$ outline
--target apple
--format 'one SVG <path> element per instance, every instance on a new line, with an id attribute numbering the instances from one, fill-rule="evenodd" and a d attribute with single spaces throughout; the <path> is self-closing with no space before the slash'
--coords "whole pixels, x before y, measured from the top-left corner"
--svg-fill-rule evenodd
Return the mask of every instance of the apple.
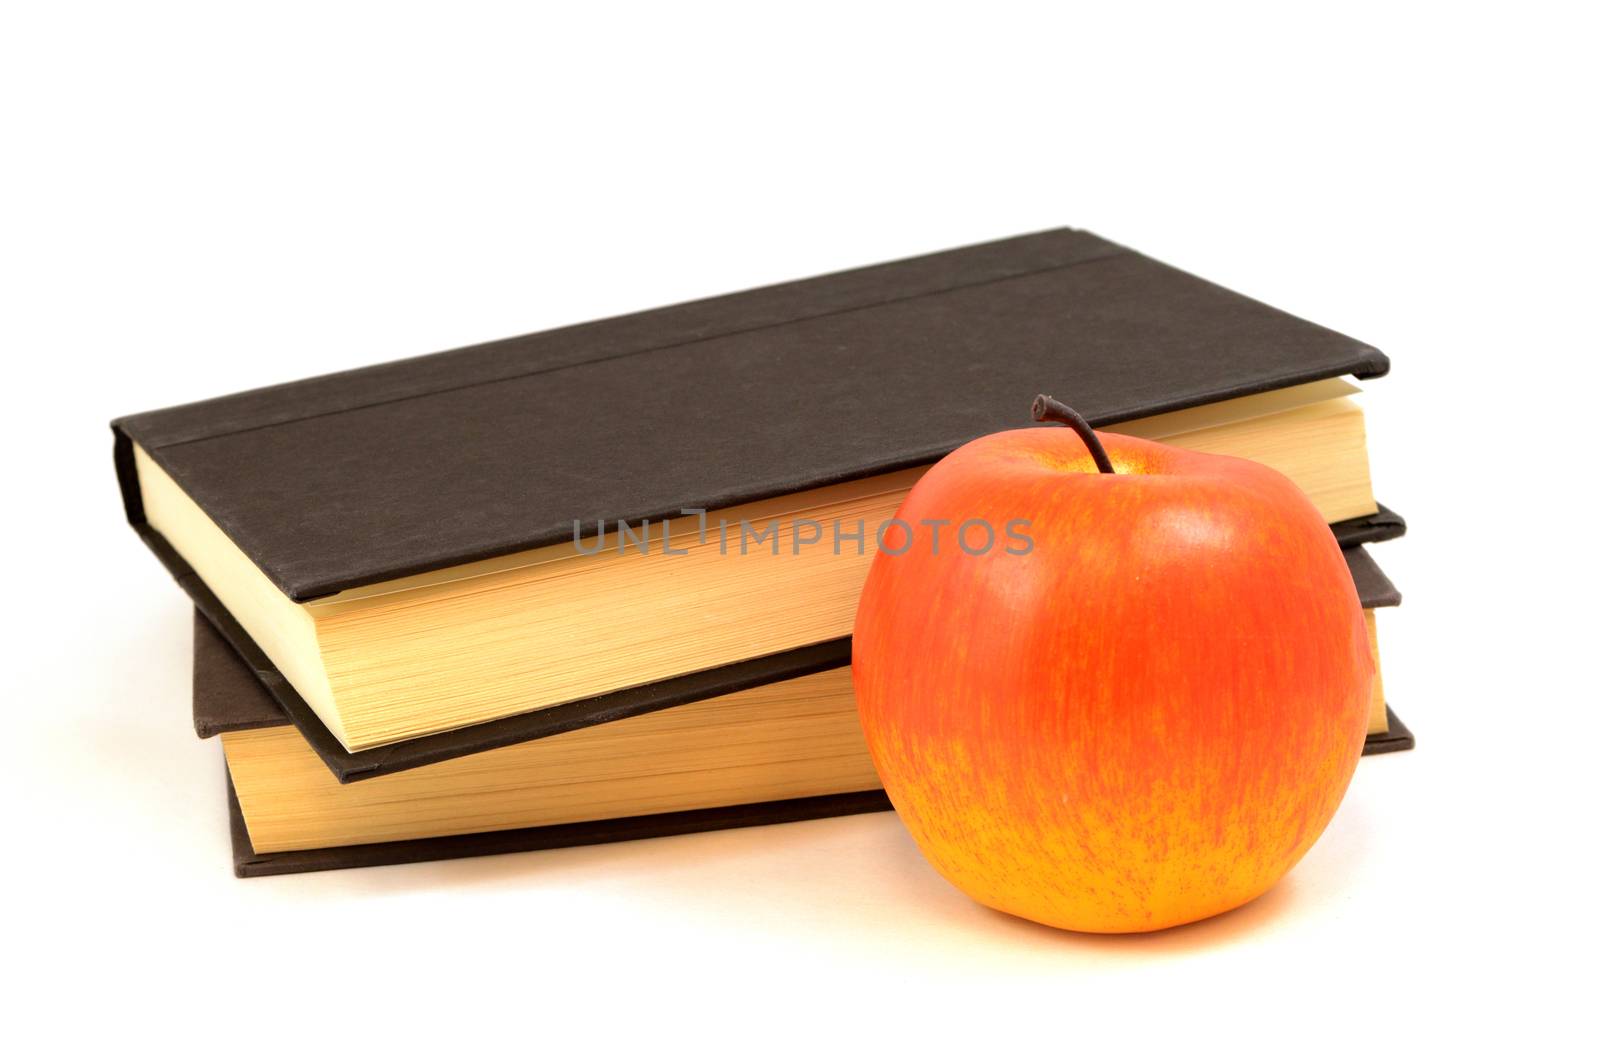
<path id="1" fill-rule="evenodd" d="M 1286 477 L 1260 464 L 1092 430 L 1071 408 L 1040 395 L 1034 418 L 1069 424 L 1002 432 L 969 442 L 932 467 L 905 499 L 871 567 L 855 619 L 853 673 L 861 720 L 875 766 L 899 815 L 926 859 L 948 880 L 984 905 L 1051 926 L 1089 932 L 1145 932 L 1198 920 L 1238 907 L 1268 891 L 1313 845 L 1341 802 L 1362 750 L 1374 668 L 1359 599 L 1333 535 L 1308 498 Z M 982 526 L 1003 531 L 984 551 Z"/>

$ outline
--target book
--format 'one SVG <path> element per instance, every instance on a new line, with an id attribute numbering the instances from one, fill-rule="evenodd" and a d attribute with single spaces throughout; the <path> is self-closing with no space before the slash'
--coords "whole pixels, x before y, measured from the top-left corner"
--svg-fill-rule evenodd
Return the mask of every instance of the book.
<path id="1" fill-rule="evenodd" d="M 241 878 L 402 864 L 601 844 L 886 811 L 893 809 L 883 790 L 763 803 L 557 826 L 440 836 L 390 843 L 378 843 L 259 854 L 254 851 L 230 780 L 226 788 L 234 873 Z"/>
<path id="2" fill-rule="evenodd" d="M 882 789 L 852 793 L 558 825 L 428 837 L 389 842 L 258 853 L 254 850 L 230 777 L 225 784 L 234 875 L 245 878 L 405 864 L 604 844 L 890 811 L 894 807 Z M 1387 731 L 1368 735 L 1363 756 L 1414 749 L 1414 736 L 1392 710 L 1387 710 Z"/>
<path id="3" fill-rule="evenodd" d="M 195 625 L 195 725 L 201 736 L 221 734 L 236 818 L 242 823 L 241 873 L 316 867 L 413 859 L 407 852 L 441 855 L 541 847 L 863 811 L 884 806 L 856 716 L 848 666 L 819 667 L 790 679 L 682 703 L 640 715 L 348 784 L 334 778 L 250 670 L 199 614 Z M 1401 597 L 1364 549 L 1356 546 L 1345 551 L 1376 648 L 1375 611 L 1398 604 Z M 1368 753 L 1404 748 L 1411 739 L 1383 702 L 1381 678 L 1375 679 Z M 482 836 L 483 851 L 473 842 L 439 842 L 443 836 Z M 327 858 L 307 857 L 320 849 L 338 852 Z"/>
<path id="4" fill-rule="evenodd" d="M 1375 513 L 1360 412 L 1343 377 L 1379 377 L 1389 365 L 1376 349 L 1188 275 L 1084 231 L 1057 230 L 135 415 L 114 421 L 115 457 L 128 519 L 192 594 L 203 585 L 211 612 L 227 612 L 346 751 L 359 751 L 640 687 L 844 637 L 872 554 L 872 529 L 890 516 L 921 470 L 970 438 L 1027 423 L 1027 404 L 1042 390 L 1070 400 L 1093 424 L 1274 464 L 1303 487 L 1331 522 Z"/>
<path id="5" fill-rule="evenodd" d="M 234 653 L 218 660 L 228 663 L 236 658 L 247 665 L 246 677 L 266 688 L 278 704 L 271 720 L 289 719 L 337 780 L 354 782 L 618 720 L 691 701 L 710 698 L 850 664 L 851 644 L 847 637 L 565 704 L 542 712 L 524 714 L 356 752 L 347 751 L 277 671 L 270 660 L 210 594 L 206 586 L 191 574 L 180 578 L 211 630 L 207 636 L 219 636 Z M 1342 549 L 1388 541 L 1404 535 L 1407 526 L 1401 516 L 1381 504 L 1377 513 L 1332 524 L 1331 530 Z M 240 727 L 233 707 L 260 701 L 256 699 L 219 698 L 196 704 L 195 727 L 202 738 Z M 1370 571 L 1362 570 L 1368 597 L 1394 595 L 1397 603 L 1397 592 L 1380 592 Z"/>

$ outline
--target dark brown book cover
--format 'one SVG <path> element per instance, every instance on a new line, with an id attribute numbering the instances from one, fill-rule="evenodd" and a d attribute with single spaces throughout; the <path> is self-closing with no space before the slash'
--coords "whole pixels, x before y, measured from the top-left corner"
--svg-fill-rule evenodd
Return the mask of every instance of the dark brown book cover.
<path id="1" fill-rule="evenodd" d="M 1387 729 L 1382 733 L 1368 735 L 1362 755 L 1366 756 L 1411 750 L 1415 748 L 1415 737 L 1409 729 L 1395 714 L 1392 708 L 1386 705 Z"/>
<path id="2" fill-rule="evenodd" d="M 1029 423 L 1028 404 L 1037 392 L 1055 393 L 1099 425 L 1342 375 L 1381 376 L 1389 361 L 1374 348 L 1199 279 L 1087 232 L 1061 229 L 310 379 L 118 419 L 113 424 L 116 461 L 128 518 L 172 565 L 145 521 L 131 454 L 137 441 L 286 596 L 302 602 L 362 585 L 565 541 L 602 520 L 661 519 L 688 507 L 720 508 L 929 463 L 977 436 Z"/>
<path id="3" fill-rule="evenodd" d="M 203 738 L 225 731 L 293 723 L 340 782 L 352 782 L 629 717 L 819 671 L 847 666 L 851 660 L 850 640 L 846 638 L 508 718 L 354 753 L 347 752 L 259 649 L 197 580 L 195 629 L 194 729 Z M 1393 538 L 1404 532 L 1404 520 L 1385 508 L 1377 515 L 1333 525 L 1364 606 L 1371 608 L 1399 605 L 1398 592 L 1360 544 Z"/>

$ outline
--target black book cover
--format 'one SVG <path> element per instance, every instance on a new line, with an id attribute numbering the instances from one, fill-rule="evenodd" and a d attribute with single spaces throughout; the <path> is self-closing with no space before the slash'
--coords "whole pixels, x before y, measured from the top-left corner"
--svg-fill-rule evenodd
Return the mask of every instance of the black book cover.
<path id="1" fill-rule="evenodd" d="M 293 724 L 341 782 L 348 783 L 557 734 L 850 664 L 850 642 L 847 638 L 579 702 L 356 753 L 347 752 L 257 650 L 242 655 L 234 648 L 237 627 L 232 638 L 197 611 L 194 626 L 193 720 L 196 732 L 202 739 L 226 731 Z M 1343 551 L 1364 608 L 1398 606 L 1401 596 L 1367 551 L 1357 545 L 1371 529 L 1345 523 L 1333 527 L 1341 539 L 1354 539 Z M 1388 538 L 1405 527 L 1397 516 L 1386 510 L 1388 518 L 1378 524 Z"/>
<path id="2" fill-rule="evenodd" d="M 688 507 L 720 508 L 930 463 L 977 436 L 1028 424 L 1028 403 L 1040 391 L 1062 397 L 1098 426 L 1346 374 L 1369 378 L 1387 372 L 1388 360 L 1374 348 L 1194 277 L 1087 232 L 1061 229 L 310 379 L 123 418 L 113 423 L 116 462 L 128 518 L 170 565 L 176 561 L 145 522 L 131 451 L 137 442 L 288 598 L 303 602 L 366 584 L 566 541 L 579 521 L 661 519 Z"/>

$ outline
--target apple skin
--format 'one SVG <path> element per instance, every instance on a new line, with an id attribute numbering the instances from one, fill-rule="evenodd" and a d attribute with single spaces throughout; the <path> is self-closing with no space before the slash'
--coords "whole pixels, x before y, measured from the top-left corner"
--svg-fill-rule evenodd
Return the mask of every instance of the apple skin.
<path id="1" fill-rule="evenodd" d="M 1306 496 L 1282 474 L 1250 461 L 1193 452 L 1116 434 L 1099 434 L 1117 474 L 1100 474 L 1079 436 L 1061 427 L 1042 427 L 999 433 L 970 442 L 934 466 L 915 486 L 897 514 L 916 534 L 892 526 L 870 570 L 855 621 L 853 672 L 862 725 L 882 783 L 922 853 L 943 876 L 984 905 L 1044 924 L 1091 933 L 1151 931 L 1205 918 L 1245 904 L 1270 889 L 1313 845 L 1341 802 L 1363 748 L 1374 671 L 1359 597 L 1330 529 Z M 987 521 L 998 533 L 996 547 L 976 557 L 957 548 L 950 535 L 972 518 Z M 1030 520 L 1031 552 L 1007 554 L 1002 530 L 1016 517 Z M 945 520 L 937 554 L 926 521 Z"/>

